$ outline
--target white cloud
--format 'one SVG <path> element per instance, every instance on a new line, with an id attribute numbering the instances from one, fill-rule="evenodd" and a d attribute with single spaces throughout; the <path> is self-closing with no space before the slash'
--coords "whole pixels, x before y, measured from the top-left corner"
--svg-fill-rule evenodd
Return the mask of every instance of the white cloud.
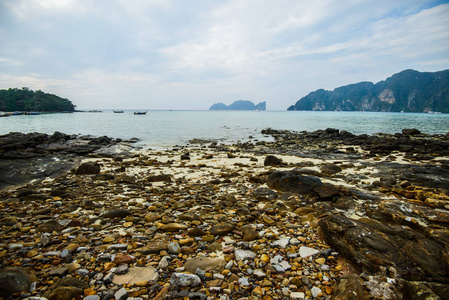
<path id="1" fill-rule="evenodd" d="M 322 0 L 310 1 L 263 1 L 235 0 L 215 2 L 169 0 L 122 0 L 110 1 L 79 0 L 2 0 L 0 4 L 0 45 L 0 60 L 0 88 L 27 86 L 65 95 L 81 107 L 120 107 L 206 109 L 216 101 L 231 102 L 240 98 L 258 101 L 266 100 L 271 109 L 284 109 L 309 92 L 319 88 L 332 88 L 364 80 L 382 80 L 396 72 L 409 68 L 415 68 L 421 71 L 435 71 L 449 68 L 449 4 L 421 0 L 341 1 Z"/>

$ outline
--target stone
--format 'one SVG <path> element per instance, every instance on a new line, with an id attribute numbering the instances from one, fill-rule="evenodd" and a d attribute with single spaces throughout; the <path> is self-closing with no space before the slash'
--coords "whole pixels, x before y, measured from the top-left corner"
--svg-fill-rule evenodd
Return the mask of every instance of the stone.
<path id="1" fill-rule="evenodd" d="M 180 253 L 180 250 L 181 248 L 178 242 L 173 242 L 168 244 L 168 252 L 171 254 L 176 254 Z"/>
<path id="2" fill-rule="evenodd" d="M 293 172 L 275 171 L 269 175 L 267 182 L 269 188 L 285 192 L 289 192 L 302 195 L 315 194 L 314 190 L 315 188 L 323 185 L 320 179 L 314 176 L 306 176 L 298 174 Z"/>
<path id="3" fill-rule="evenodd" d="M 321 173 L 327 175 L 333 175 L 342 171 L 341 167 L 335 164 L 325 164 L 327 165 L 322 165 L 320 168 Z"/>
<path id="4" fill-rule="evenodd" d="M 274 200 L 278 198 L 278 194 L 274 191 L 268 188 L 267 188 L 261 187 L 263 188 L 258 188 L 253 191 L 252 193 L 253 197 L 257 200 L 264 201 L 270 201 Z"/>
<path id="5" fill-rule="evenodd" d="M 313 288 L 312 286 L 311 292 L 313 297 L 316 298 L 318 297 L 318 295 L 322 294 L 322 290 L 319 288 L 314 286 Z"/>
<path id="6" fill-rule="evenodd" d="M 210 232 L 213 236 L 220 236 L 225 235 L 231 232 L 235 229 L 235 224 L 228 222 L 224 222 L 219 224 L 218 224 L 211 227 Z"/>
<path id="7" fill-rule="evenodd" d="M 112 218 L 117 218 L 121 219 L 127 217 L 127 216 L 132 214 L 129 210 L 125 209 L 114 209 L 109 211 L 103 215 L 103 218 L 109 218 L 114 219 Z"/>
<path id="8" fill-rule="evenodd" d="M 238 249 L 237 251 L 236 249 L 234 253 L 236 261 L 244 260 L 249 259 L 253 259 L 256 257 L 256 253 L 250 250 L 244 250 Z"/>
<path id="9" fill-rule="evenodd" d="M 178 223 L 168 223 L 161 227 L 162 232 L 163 231 L 174 232 L 188 229 L 188 226 Z"/>
<path id="10" fill-rule="evenodd" d="M 220 257 L 216 257 L 214 258 L 202 256 L 196 256 L 198 257 L 188 259 L 185 263 L 185 270 L 191 273 L 195 273 L 197 269 L 200 269 L 204 271 L 216 270 L 217 272 L 221 272 L 224 268 L 226 264 L 226 262 L 224 258 Z"/>
<path id="11" fill-rule="evenodd" d="M 290 299 L 293 300 L 304 300 L 305 298 L 305 293 L 301 292 L 292 292 L 290 295 Z"/>
<path id="12" fill-rule="evenodd" d="M 133 257 L 130 256 L 123 253 L 119 253 L 115 255 L 113 262 L 118 265 L 123 264 L 131 264 L 133 261 Z"/>
<path id="13" fill-rule="evenodd" d="M 290 238 L 286 237 L 287 238 L 282 238 L 272 242 L 271 245 L 272 247 L 276 247 L 284 249 L 287 247 L 290 241 Z"/>
<path id="14" fill-rule="evenodd" d="M 264 166 L 279 166 L 282 162 L 282 160 L 277 157 L 272 155 L 268 155 L 264 160 Z"/>
<path id="15" fill-rule="evenodd" d="M 118 290 L 118 291 L 114 293 L 115 300 L 124 300 L 128 298 L 129 293 L 124 287 Z"/>
<path id="16" fill-rule="evenodd" d="M 357 275 L 353 274 L 343 275 L 339 277 L 336 283 L 336 287 L 333 292 L 332 297 L 334 299 L 340 299 L 344 300 L 345 299 L 362 300 L 370 298 L 365 294 L 363 283 L 361 279 Z"/>
<path id="17" fill-rule="evenodd" d="M 61 232 L 63 229 L 63 227 L 55 220 L 49 220 L 44 223 L 38 226 L 37 230 L 39 231 L 37 232 L 44 232 L 51 233 L 55 231 L 57 232 Z"/>
<path id="18" fill-rule="evenodd" d="M 101 169 L 99 164 L 95 162 L 86 162 L 84 163 L 83 163 L 77 168 L 76 173 L 77 174 L 81 175 L 82 174 L 99 174 Z"/>
<path id="19" fill-rule="evenodd" d="M 171 277 L 170 278 L 170 283 L 177 286 L 186 287 L 193 287 L 197 286 L 201 284 L 201 280 L 198 276 L 193 274 L 179 273 L 173 273 Z"/>
<path id="20" fill-rule="evenodd" d="M 60 268 L 53 269 L 47 274 L 50 276 L 56 276 L 60 277 L 64 276 L 68 273 L 69 269 L 66 267 L 58 267 Z"/>
<path id="21" fill-rule="evenodd" d="M 147 181 L 150 182 L 171 182 L 172 178 L 172 176 L 168 174 L 158 174 L 160 175 L 155 175 L 147 177 Z"/>
<path id="22" fill-rule="evenodd" d="M 30 270 L 25 268 L 13 267 L 9 267 L 0 269 L 0 297 L 4 297 L 5 299 L 11 296 L 15 293 L 19 293 L 23 291 L 29 291 L 32 283 L 38 280 L 34 272 Z"/>
<path id="23" fill-rule="evenodd" d="M 123 275 L 117 275 L 113 276 L 112 281 L 115 284 L 120 285 L 124 284 L 131 285 L 144 281 L 156 281 L 159 279 L 159 275 L 157 271 L 154 267 L 148 266 L 150 267 L 135 267 L 129 268 L 127 273 Z"/>
<path id="24" fill-rule="evenodd" d="M 304 258 L 305 257 L 307 257 L 315 255 L 319 253 L 321 251 L 305 246 L 301 246 L 299 252 L 300 256 Z"/>
<path id="25" fill-rule="evenodd" d="M 321 200 L 331 200 L 335 197 L 336 197 L 340 195 L 340 192 L 333 186 L 329 184 L 327 184 L 322 186 L 314 188 L 314 192 L 316 192 L 318 196 Z"/>
<path id="26" fill-rule="evenodd" d="M 241 228 L 241 229 L 243 237 L 243 241 L 252 241 L 260 238 L 260 236 L 257 230 L 254 226 L 250 225 L 248 225 Z"/>
<path id="27" fill-rule="evenodd" d="M 168 250 L 168 243 L 164 242 L 152 242 L 143 248 L 138 249 L 144 254 L 157 254 L 161 251 L 166 250 Z"/>

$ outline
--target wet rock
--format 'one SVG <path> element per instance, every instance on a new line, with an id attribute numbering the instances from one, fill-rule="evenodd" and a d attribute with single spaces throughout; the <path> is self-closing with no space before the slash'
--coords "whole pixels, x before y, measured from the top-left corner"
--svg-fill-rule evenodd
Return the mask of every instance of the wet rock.
<path id="1" fill-rule="evenodd" d="M 340 192 L 333 186 L 329 184 L 328 184 L 321 186 L 314 189 L 318 196 L 321 200 L 331 200 L 335 197 L 339 196 L 340 194 Z"/>
<path id="2" fill-rule="evenodd" d="M 349 219 L 343 216 L 333 215 L 320 220 L 320 225 L 326 241 L 334 248 L 349 259 L 362 268 L 374 272 L 380 271 L 380 267 L 396 266 L 397 271 L 403 278 L 414 281 L 419 280 L 427 280 L 431 279 L 445 282 L 449 281 L 448 267 L 447 262 L 442 259 L 443 247 L 438 243 L 428 239 L 422 235 L 410 229 L 398 226 L 393 227 L 370 219 L 364 218 L 357 220 Z"/>
<path id="3" fill-rule="evenodd" d="M 402 129 L 402 134 L 407 135 L 420 135 L 421 133 L 421 131 L 415 128 L 411 129 Z"/>
<path id="4" fill-rule="evenodd" d="M 76 174 L 82 175 L 83 174 L 87 174 L 92 175 L 101 173 L 100 172 L 101 168 L 99 164 L 95 162 L 84 162 L 86 163 L 82 163 L 78 168 L 77 167 Z"/>
<path id="5" fill-rule="evenodd" d="M 55 220 L 50 220 L 48 221 L 47 221 L 43 224 L 39 225 L 37 229 L 40 232 L 44 232 L 51 233 L 55 231 L 58 232 L 62 231 L 63 227 Z"/>
<path id="6" fill-rule="evenodd" d="M 333 299 L 344 300 L 364 300 L 369 298 L 365 293 L 362 280 L 355 274 L 350 275 L 344 275 L 339 278 L 336 283 L 336 287 L 334 289 L 332 296 Z"/>
<path id="7" fill-rule="evenodd" d="M 34 272 L 30 270 L 25 268 L 10 267 L 6 268 L 0 269 L 0 297 L 4 297 L 5 299 L 11 296 L 15 293 L 19 293 L 23 291 L 29 291 L 32 283 L 37 281 L 37 277 L 36 277 Z"/>
<path id="8" fill-rule="evenodd" d="M 323 185 L 320 179 L 316 177 L 312 176 L 307 176 L 301 175 L 291 172 L 276 171 L 269 175 L 268 179 L 267 184 L 269 188 L 285 192 L 289 192 L 297 194 L 315 194 L 314 189 Z"/>

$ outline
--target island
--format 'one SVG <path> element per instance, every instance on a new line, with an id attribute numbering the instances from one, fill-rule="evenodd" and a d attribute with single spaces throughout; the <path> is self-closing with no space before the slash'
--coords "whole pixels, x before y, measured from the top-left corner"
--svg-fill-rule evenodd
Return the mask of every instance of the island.
<path id="1" fill-rule="evenodd" d="M 405 70 L 375 84 L 371 82 L 361 82 L 340 87 L 331 91 L 320 89 L 310 93 L 296 102 L 296 104 L 289 107 L 288 110 L 322 111 L 368 111 L 391 112 L 422 112 L 429 113 L 436 112 L 449 113 L 449 70 L 434 72 L 420 72 L 413 70 Z"/>
<path id="2" fill-rule="evenodd" d="M 52 94 L 46 93 L 40 90 L 34 91 L 26 87 L 20 88 L 12 88 L 0 90 L 0 111 L 9 112 L 28 112 L 32 111 L 47 112 L 73 112 L 76 106 L 69 100 Z"/>
<path id="3" fill-rule="evenodd" d="M 265 111 L 266 109 L 266 101 L 258 103 L 260 104 L 255 105 L 253 102 L 245 100 L 238 100 L 229 105 L 226 105 L 222 103 L 217 103 L 212 105 L 209 109 L 210 110 L 261 110 Z"/>

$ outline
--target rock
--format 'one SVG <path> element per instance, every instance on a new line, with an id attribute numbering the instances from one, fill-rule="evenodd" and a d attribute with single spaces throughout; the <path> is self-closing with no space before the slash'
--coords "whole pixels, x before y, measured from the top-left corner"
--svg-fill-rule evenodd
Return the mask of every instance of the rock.
<path id="1" fill-rule="evenodd" d="M 307 257 L 315 255 L 319 253 L 319 250 L 314 249 L 309 247 L 303 246 L 301 246 L 299 252 L 300 256 L 304 258 L 305 257 Z"/>
<path id="2" fill-rule="evenodd" d="M 256 253 L 250 250 L 244 250 L 238 249 L 237 251 L 236 249 L 234 253 L 236 261 L 244 260 L 248 259 L 252 259 L 256 257 Z"/>
<path id="3" fill-rule="evenodd" d="M 315 194 L 314 189 L 323 185 L 320 179 L 316 177 L 312 176 L 307 176 L 301 175 L 291 172 L 276 171 L 269 175 L 267 183 L 268 187 L 277 190 L 285 192 L 289 192 L 299 194 Z"/>
<path id="4" fill-rule="evenodd" d="M 155 175 L 147 177 L 147 181 L 150 182 L 171 182 L 172 178 L 172 176 L 168 174 L 161 174 L 159 175 Z"/>
<path id="5" fill-rule="evenodd" d="M 449 294 L 449 284 L 445 284 L 433 282 L 426 282 L 408 281 L 404 281 L 404 290 L 403 299 L 414 300 L 437 299 L 445 299 Z"/>
<path id="6" fill-rule="evenodd" d="M 188 231 L 188 235 L 192 237 L 198 237 L 202 236 L 207 235 L 207 232 L 199 228 L 195 227 L 196 228 L 189 228 Z"/>
<path id="7" fill-rule="evenodd" d="M 192 274 L 180 273 L 173 273 L 170 279 L 170 283 L 177 286 L 186 287 L 193 287 L 197 286 L 201 284 L 201 282 L 200 278 L 196 275 Z"/>
<path id="8" fill-rule="evenodd" d="M 188 259 L 185 264 L 185 270 L 191 273 L 195 273 L 197 269 L 200 269 L 204 271 L 216 270 L 217 272 L 221 272 L 224 268 L 226 264 L 226 261 L 221 257 L 216 257 L 214 258 L 202 256 L 198 256 L 198 257 Z"/>
<path id="9" fill-rule="evenodd" d="M 256 188 L 258 189 L 254 190 L 252 194 L 255 199 L 262 201 L 268 201 L 277 199 L 278 196 L 276 192 L 268 188 Z"/>
<path id="10" fill-rule="evenodd" d="M 65 276 L 68 272 L 70 270 L 66 267 L 58 267 L 60 268 L 53 269 L 47 274 L 50 276 L 56 276 L 61 277 Z"/>
<path id="11" fill-rule="evenodd" d="M 348 275 L 343 275 L 339 277 L 336 283 L 336 287 L 333 292 L 332 297 L 333 299 L 344 300 L 364 300 L 369 298 L 364 291 L 364 287 L 362 281 L 358 276 L 354 274 Z"/>
<path id="12" fill-rule="evenodd" d="M 272 155 L 267 155 L 264 161 L 264 166 L 277 166 L 281 164 L 282 162 L 282 160 L 278 158 L 277 157 Z"/>
<path id="13" fill-rule="evenodd" d="M 161 227 L 162 232 L 163 231 L 174 232 L 178 231 L 185 230 L 189 227 L 188 226 L 178 223 L 168 223 Z"/>
<path id="14" fill-rule="evenodd" d="M 339 191 L 333 186 L 329 184 L 328 184 L 321 186 L 314 189 L 318 196 L 321 200 L 333 200 L 331 199 L 340 195 Z"/>
<path id="15" fill-rule="evenodd" d="M 449 268 L 448 262 L 442 259 L 443 247 L 438 243 L 429 239 L 417 232 L 402 226 L 392 227 L 386 224 L 378 222 L 372 219 L 362 218 L 355 220 L 339 215 L 332 215 L 321 219 L 320 224 L 325 240 L 328 244 L 361 268 L 374 272 L 379 271 L 381 267 L 394 266 L 399 274 L 405 279 L 413 281 L 426 281 L 430 278 L 436 281 L 449 282 L 449 275 L 445 270 Z"/>
<path id="16" fill-rule="evenodd" d="M 50 233 L 55 232 L 53 231 L 59 232 L 63 230 L 63 227 L 55 220 L 49 220 L 42 224 L 37 227 L 38 232 L 45 232 Z"/>
<path id="17" fill-rule="evenodd" d="M 260 236 L 256 228 L 251 225 L 247 225 L 241 228 L 241 229 L 243 237 L 243 241 L 252 241 L 260 238 Z"/>
<path id="18" fill-rule="evenodd" d="M 99 164 L 95 162 L 87 162 L 83 163 L 77 168 L 76 173 L 77 174 L 81 175 L 82 174 L 90 174 L 88 175 L 95 174 L 99 174 L 101 169 Z"/>
<path id="19" fill-rule="evenodd" d="M 314 286 L 313 288 L 312 286 L 311 292 L 313 297 L 316 298 L 318 297 L 318 295 L 322 294 L 322 290 L 319 288 Z"/>
<path id="20" fill-rule="evenodd" d="M 333 175 L 342 171 L 341 167 L 337 165 L 333 164 L 325 164 L 327 165 L 322 165 L 320 168 L 321 173 L 328 176 Z"/>
<path id="21" fill-rule="evenodd" d="M 5 299 L 11 296 L 15 293 L 19 293 L 23 291 L 29 291 L 32 283 L 38 280 L 34 272 L 28 269 L 24 268 L 12 267 L 0 269 L 0 297 L 4 297 Z"/>
<path id="22" fill-rule="evenodd" d="M 178 242 L 173 242 L 168 244 L 168 252 L 171 254 L 178 254 L 180 252 L 180 248 L 181 248 Z"/>
<path id="23" fill-rule="evenodd" d="M 113 276 L 112 281 L 115 284 L 120 285 L 124 284 L 128 285 L 132 285 L 144 281 L 156 281 L 159 279 L 159 275 L 157 271 L 154 267 L 133 267 L 129 268 L 127 273 L 123 275 L 117 275 Z"/>
<path id="24" fill-rule="evenodd" d="M 290 295 L 290 299 L 293 300 L 304 300 L 305 298 L 305 294 L 302 292 L 292 292 Z M 342 298 L 341 300 L 343 300 Z"/>
<path id="25" fill-rule="evenodd" d="M 115 292 L 114 296 L 115 300 L 124 300 L 128 298 L 129 293 L 124 287 L 120 289 L 116 292 Z"/>
<path id="26" fill-rule="evenodd" d="M 402 134 L 407 135 L 420 135 L 421 133 L 421 131 L 417 129 L 413 128 L 414 129 L 402 129 Z"/>
<path id="27" fill-rule="evenodd" d="M 64 300 L 69 299 L 76 298 L 80 295 L 84 295 L 84 290 L 88 288 L 88 284 L 81 280 L 70 276 L 66 276 L 61 279 L 51 286 L 49 291 L 43 296 L 47 297 L 50 300 Z"/>
<path id="28" fill-rule="evenodd" d="M 104 218 L 111 218 L 111 219 L 115 218 L 119 218 L 121 219 L 126 217 L 127 216 L 132 214 L 131 211 L 130 211 L 126 209 L 114 209 L 109 211 L 102 216 Z"/>
<path id="29" fill-rule="evenodd" d="M 235 224 L 228 222 L 224 222 L 219 224 L 218 224 L 211 227 L 210 232 L 213 236 L 218 236 L 225 235 L 231 232 L 235 229 Z"/>
<path id="30" fill-rule="evenodd" d="M 161 251 L 169 249 L 168 248 L 168 243 L 164 242 L 152 242 L 146 246 L 145 247 L 140 249 L 140 251 L 144 254 L 157 254 Z"/>
<path id="31" fill-rule="evenodd" d="M 119 253 L 115 255 L 113 262 L 118 265 L 123 264 L 131 264 L 133 262 L 133 258 L 130 256 L 123 253 Z"/>

